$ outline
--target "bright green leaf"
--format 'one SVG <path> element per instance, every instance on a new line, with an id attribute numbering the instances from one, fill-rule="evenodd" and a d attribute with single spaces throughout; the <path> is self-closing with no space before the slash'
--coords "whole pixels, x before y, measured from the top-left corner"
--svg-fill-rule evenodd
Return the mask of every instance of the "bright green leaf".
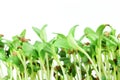
<path id="1" fill-rule="evenodd" d="M 36 57 L 35 56 L 37 57 L 38 56 L 36 51 L 35 50 L 34 46 L 33 46 L 29 43 L 23 43 L 22 49 L 23 49 L 25 56 L 31 57 L 30 56 Z"/>
<path id="2" fill-rule="evenodd" d="M 26 29 L 25 29 L 21 32 L 20 37 L 25 37 L 26 33 Z"/>
<path id="3" fill-rule="evenodd" d="M 40 36 L 40 29 L 36 27 L 32 27 L 32 28 L 34 31 L 38 36 L 39 38 Z"/>
<path id="4" fill-rule="evenodd" d="M 47 41 L 47 37 L 45 29 L 47 26 L 48 25 L 44 25 L 41 29 L 40 32 L 40 36 L 42 41 L 45 42 Z"/>
<path id="5" fill-rule="evenodd" d="M 45 29 L 47 25 L 44 25 L 41 29 L 34 27 L 32 27 L 32 28 L 38 36 L 43 42 L 46 42 L 47 41 L 47 37 Z"/>
<path id="6" fill-rule="evenodd" d="M 20 59 L 16 56 L 11 56 L 6 60 L 9 62 L 16 65 L 17 66 L 19 66 L 21 63 Z"/>
<path id="7" fill-rule="evenodd" d="M 113 41 L 106 37 L 102 37 L 106 40 L 106 44 L 109 46 L 117 46 L 117 44 Z"/>
<path id="8" fill-rule="evenodd" d="M 67 36 L 72 35 L 74 38 L 75 30 L 78 25 L 74 25 L 76 26 L 73 26 L 70 30 L 68 34 L 69 35 Z"/>
<path id="9" fill-rule="evenodd" d="M 84 32 L 86 35 L 91 34 L 96 34 L 91 28 L 87 27 L 84 29 Z"/>
<path id="10" fill-rule="evenodd" d="M 74 36 L 75 30 L 78 25 L 77 25 L 73 27 L 72 27 L 69 32 L 67 38 L 68 43 L 71 48 L 76 49 L 78 45 L 74 38 Z"/>
<path id="11" fill-rule="evenodd" d="M 57 39 L 54 43 L 54 46 L 58 48 L 62 48 L 69 49 L 70 48 L 68 43 L 67 40 L 68 39 L 62 38 L 61 39 Z"/>
<path id="12" fill-rule="evenodd" d="M 87 27 L 88 28 L 85 28 L 84 32 L 86 36 L 91 42 L 91 43 L 96 44 L 96 39 L 97 41 L 98 37 L 96 34 L 91 28 Z"/>
<path id="13" fill-rule="evenodd" d="M 102 35 L 104 28 L 109 24 L 103 24 L 99 26 L 96 31 L 96 34 L 100 36 L 101 35 Z"/>
<path id="14" fill-rule="evenodd" d="M 4 61 L 6 60 L 6 55 L 4 50 L 2 49 L 0 49 L 0 59 Z"/>

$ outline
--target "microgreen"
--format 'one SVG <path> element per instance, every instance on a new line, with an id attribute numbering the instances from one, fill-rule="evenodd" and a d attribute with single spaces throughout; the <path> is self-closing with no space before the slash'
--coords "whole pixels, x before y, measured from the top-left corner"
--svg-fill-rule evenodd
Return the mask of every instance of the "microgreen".
<path id="1" fill-rule="evenodd" d="M 75 30 L 77 29 L 78 25 L 73 26 L 70 30 L 69 29 L 68 35 L 63 35 L 65 34 L 55 32 L 54 35 L 56 35 L 54 38 L 49 41 L 47 39 L 46 29 L 47 25 L 45 25 L 40 29 L 36 27 L 32 27 L 33 31 L 37 34 L 40 39 L 41 40 L 36 40 L 33 45 L 30 43 L 30 39 L 26 38 L 26 31 L 25 29 L 18 35 L 13 36 L 11 40 L 4 39 L 4 35 L 0 33 L 0 72 L 1 70 L 0 76 L 0 80 L 54 80 L 105 80 L 119 80 L 120 78 L 120 35 L 117 35 L 115 30 L 111 25 L 107 24 L 101 24 L 95 31 L 89 27 L 84 28 L 84 34 L 77 41 L 75 38 Z M 8 73 L 3 76 L 2 67 L 2 66 L 3 65 L 8 69 L 4 72 Z M 109 31 L 105 31 L 106 26 L 107 27 L 111 29 Z M 85 39 L 87 38 L 89 40 L 86 42 L 81 42 Z"/>

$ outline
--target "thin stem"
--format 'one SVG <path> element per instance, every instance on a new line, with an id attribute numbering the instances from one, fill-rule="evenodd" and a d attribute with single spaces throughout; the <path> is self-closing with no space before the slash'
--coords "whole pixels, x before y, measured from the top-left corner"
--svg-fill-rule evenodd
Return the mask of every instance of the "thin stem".
<path id="1" fill-rule="evenodd" d="M 74 66 L 77 68 L 75 68 L 77 73 L 77 76 L 78 80 L 81 80 L 81 75 L 80 70 L 76 67 L 78 66 Z M 78 62 L 79 64 L 80 67 L 80 62 L 81 61 L 77 60 L 76 54 L 75 56 L 75 52 L 73 55 L 74 60 L 74 65 L 77 65 L 75 63 Z"/>
<path id="2" fill-rule="evenodd" d="M 21 53 L 17 55 L 19 59 L 20 59 L 22 64 L 23 64 L 24 70 L 24 75 L 25 73 L 24 77 L 25 75 L 25 80 L 28 80 L 27 69 L 25 57 L 23 54 L 24 53 Z M 20 56 L 20 54 L 21 54 L 21 55 Z"/>
<path id="3" fill-rule="evenodd" d="M 85 52 L 81 47 L 77 46 L 78 50 L 85 54 L 92 64 L 95 70 L 97 75 L 98 75 L 99 79 L 101 80 L 100 74 L 99 73 L 97 69 L 95 64 L 88 54 L 88 53 Z"/>
<path id="4" fill-rule="evenodd" d="M 67 75 L 66 77 L 65 71 L 60 61 L 56 55 L 55 59 L 60 66 L 62 70 L 64 78 L 64 80 L 67 80 Z"/>
<path id="5" fill-rule="evenodd" d="M 48 54 L 46 52 L 46 58 L 47 70 L 47 79 L 50 80 L 50 75 L 49 64 L 48 58 Z"/>
<path id="6" fill-rule="evenodd" d="M 64 79 L 65 80 L 67 80 L 67 75 L 66 77 L 65 71 L 58 57 L 58 56 L 55 51 L 55 47 L 53 46 L 51 47 L 53 52 L 53 56 L 56 61 L 60 66 L 63 73 Z"/>

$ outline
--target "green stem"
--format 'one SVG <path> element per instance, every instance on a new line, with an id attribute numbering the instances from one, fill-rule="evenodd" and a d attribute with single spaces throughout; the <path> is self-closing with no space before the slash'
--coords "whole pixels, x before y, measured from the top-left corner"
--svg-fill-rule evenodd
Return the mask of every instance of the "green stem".
<path id="1" fill-rule="evenodd" d="M 12 64 L 9 65 L 10 69 L 10 80 L 12 80 L 13 75 L 12 68 Z"/>
<path id="2" fill-rule="evenodd" d="M 60 66 L 63 73 L 64 79 L 65 80 L 67 80 L 67 76 L 65 75 L 65 71 L 60 61 L 57 56 L 56 54 L 55 59 Z"/>
<path id="3" fill-rule="evenodd" d="M 50 80 L 50 74 L 49 65 L 48 54 L 46 52 L 46 58 L 47 70 L 47 79 Z"/>
<path id="4" fill-rule="evenodd" d="M 55 51 L 55 47 L 54 46 L 50 47 L 52 48 L 53 56 L 56 61 L 60 66 L 63 73 L 64 80 L 67 80 L 67 75 L 66 77 L 65 71 L 58 57 L 58 56 Z"/>
<path id="5" fill-rule="evenodd" d="M 97 56 L 97 62 L 99 71 L 99 75 L 101 79 L 101 64 L 103 64 L 101 60 L 101 55 L 102 57 L 101 53 L 101 49 L 99 48 L 97 48 L 96 53 L 97 53 L 96 58 Z"/>
<path id="6" fill-rule="evenodd" d="M 44 64 L 43 59 L 42 61 L 40 57 L 39 59 L 41 67 L 41 75 L 40 75 L 42 80 L 44 80 L 45 71 L 44 66 Z M 44 74 L 43 75 L 43 73 L 44 73 Z"/>
<path id="7" fill-rule="evenodd" d="M 77 76 L 78 80 L 81 80 L 81 72 L 78 68 L 77 70 L 77 66 L 75 66 L 76 68 Z M 79 67 L 80 65 L 80 58 L 78 61 L 76 55 L 75 56 L 75 52 L 73 55 L 74 61 L 74 65 L 77 65 L 75 64 L 76 62 L 79 63 Z"/>
<path id="8" fill-rule="evenodd" d="M 24 53 L 20 53 L 17 55 L 19 59 L 20 59 L 22 64 L 23 64 L 24 70 L 24 72 L 25 80 L 28 80 L 27 69 L 25 57 L 23 54 Z M 21 54 L 21 55 L 20 56 L 20 54 Z"/>
<path id="9" fill-rule="evenodd" d="M 25 76 L 25 80 L 28 80 L 27 71 L 26 63 L 25 58 L 23 55 L 23 63 Z"/>
<path id="10" fill-rule="evenodd" d="M 30 61 L 31 72 L 30 76 L 32 80 L 34 80 L 36 78 L 35 74 L 33 70 L 32 58 L 32 56 L 29 61 Z"/>
<path id="11" fill-rule="evenodd" d="M 86 55 L 87 58 L 89 59 L 93 66 L 95 70 L 97 75 L 98 75 L 99 79 L 101 80 L 100 74 L 99 73 L 97 69 L 95 64 L 86 51 L 85 51 L 80 47 L 77 45 L 77 49 Z"/>
<path id="12" fill-rule="evenodd" d="M 20 74 L 19 69 L 16 67 L 17 79 L 18 80 L 22 80 Z"/>

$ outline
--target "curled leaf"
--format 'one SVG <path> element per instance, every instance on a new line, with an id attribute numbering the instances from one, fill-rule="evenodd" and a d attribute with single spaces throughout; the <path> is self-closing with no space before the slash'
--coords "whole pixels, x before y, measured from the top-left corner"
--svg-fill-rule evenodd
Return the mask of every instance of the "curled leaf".
<path id="1" fill-rule="evenodd" d="M 75 30 L 78 25 L 77 25 L 73 27 L 72 27 L 69 32 L 67 38 L 68 43 L 71 48 L 76 49 L 77 49 L 78 44 L 77 43 L 74 38 L 74 36 Z"/>
<path id="2" fill-rule="evenodd" d="M 108 24 L 103 24 L 99 26 L 96 31 L 96 34 L 100 36 L 103 32 L 103 30 L 104 30 L 106 26 L 111 26 Z"/>

